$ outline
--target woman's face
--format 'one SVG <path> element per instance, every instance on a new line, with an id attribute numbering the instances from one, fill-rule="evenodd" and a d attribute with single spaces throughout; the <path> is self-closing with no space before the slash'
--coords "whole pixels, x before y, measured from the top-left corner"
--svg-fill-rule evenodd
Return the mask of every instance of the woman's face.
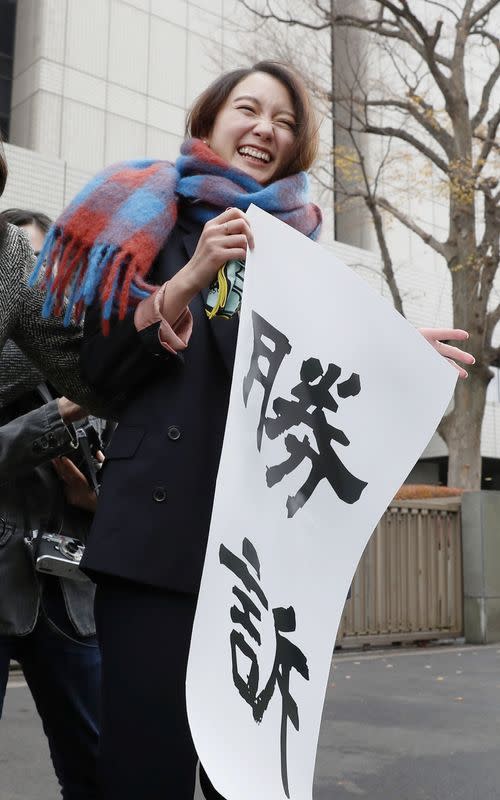
<path id="1" fill-rule="evenodd" d="M 219 156 L 233 166 L 242 170 L 262 184 L 267 184 L 290 163 L 294 152 L 296 118 L 291 98 L 287 88 L 278 80 L 265 73 L 257 72 L 251 74 L 238 83 L 232 91 L 218 113 L 208 139 L 209 146 Z"/>

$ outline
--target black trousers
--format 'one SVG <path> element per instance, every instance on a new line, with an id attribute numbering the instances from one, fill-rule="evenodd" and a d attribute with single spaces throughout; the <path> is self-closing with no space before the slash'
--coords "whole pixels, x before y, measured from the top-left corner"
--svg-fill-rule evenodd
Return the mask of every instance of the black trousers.
<path id="1" fill-rule="evenodd" d="M 98 754 L 99 722 L 100 660 L 96 638 L 86 639 L 77 635 L 68 618 L 59 582 L 52 578 L 45 582 L 44 609 L 59 631 L 49 622 L 45 613 L 40 613 L 34 628 L 29 634 L 21 636 L 0 636 L 0 718 L 8 679 L 9 663 L 12 657 L 19 662 L 40 715 L 63 800 L 97 800 L 98 794 L 96 769 Z"/>
<path id="2" fill-rule="evenodd" d="M 187 720 L 185 685 L 188 654 L 196 604 L 196 596 L 157 589 L 114 578 L 103 578 L 98 581 L 95 605 L 95 615 L 102 662 L 101 729 L 99 764 L 99 781 L 102 800 L 193 800 L 197 759 Z M 201 769 L 200 780 L 206 800 L 224 800 Z"/>

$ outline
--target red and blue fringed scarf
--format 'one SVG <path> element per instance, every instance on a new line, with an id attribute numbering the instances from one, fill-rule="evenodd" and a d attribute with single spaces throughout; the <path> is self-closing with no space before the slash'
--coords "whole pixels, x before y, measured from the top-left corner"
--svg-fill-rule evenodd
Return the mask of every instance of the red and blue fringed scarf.
<path id="1" fill-rule="evenodd" d="M 111 313 L 117 309 L 119 318 L 157 287 L 146 284 L 146 278 L 158 253 L 165 243 L 177 220 L 178 203 L 184 201 L 186 210 L 192 219 L 203 224 L 232 206 L 246 211 L 252 202 L 313 239 L 319 234 L 322 219 L 320 209 L 308 200 L 308 176 L 300 173 L 263 186 L 242 171 L 231 167 L 199 139 L 184 141 L 177 163 L 154 160 L 127 161 L 112 165 L 95 176 L 79 193 L 52 226 L 38 259 L 32 282 L 36 282 L 40 274 L 48 292 L 43 315 L 59 314 L 65 306 L 65 325 L 75 316 L 79 320 L 85 308 L 100 297 L 104 330 L 108 329 Z"/>

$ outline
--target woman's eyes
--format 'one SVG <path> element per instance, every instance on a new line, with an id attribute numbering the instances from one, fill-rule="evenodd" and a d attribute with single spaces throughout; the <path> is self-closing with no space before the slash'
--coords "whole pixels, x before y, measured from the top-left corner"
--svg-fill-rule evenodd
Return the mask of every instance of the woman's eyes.
<path id="1" fill-rule="evenodd" d="M 277 119 L 276 121 L 275 119 L 275 124 L 288 129 L 292 131 L 293 132 L 295 132 L 295 123 L 292 121 L 288 119 Z"/>
<path id="2" fill-rule="evenodd" d="M 295 133 L 295 122 L 289 119 L 281 118 L 273 120 L 273 124 L 291 131 Z M 236 107 L 237 109 L 245 112 L 252 115 L 256 115 L 257 113 L 256 109 L 250 106 L 244 105 Z"/>

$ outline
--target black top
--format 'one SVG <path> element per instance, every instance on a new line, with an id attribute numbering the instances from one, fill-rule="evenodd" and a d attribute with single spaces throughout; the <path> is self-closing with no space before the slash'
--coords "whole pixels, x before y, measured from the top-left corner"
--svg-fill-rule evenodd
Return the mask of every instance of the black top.
<path id="1" fill-rule="evenodd" d="M 53 583 L 60 583 L 64 598 L 63 603 L 74 630 L 83 636 L 95 634 L 93 615 L 94 586 L 89 582 L 82 583 L 71 579 L 57 579 L 35 573 L 33 559 L 23 538 L 33 530 L 61 533 L 85 540 L 93 515 L 66 502 L 62 485 L 50 462 L 51 458 L 69 452 L 75 436 L 62 420 L 55 400 L 44 405 L 37 392 L 33 392 L 22 396 L 0 410 L 0 572 L 0 635 L 25 635 L 32 631 L 37 619 L 43 589 L 47 591 Z M 0 359 L 2 378 L 5 359 Z M 19 367 L 25 362 L 18 359 Z"/>
<path id="2" fill-rule="evenodd" d="M 119 425 L 107 450 L 100 498 L 83 565 L 94 576 L 103 573 L 154 586 L 189 592 L 198 590 L 206 547 L 216 479 L 226 419 L 237 334 L 238 318 L 208 320 L 204 308 L 206 291 L 194 297 L 190 305 L 193 321 L 193 331 L 187 350 L 173 357 L 158 344 L 158 323 L 140 333 L 135 330 L 132 312 L 123 322 L 115 322 L 108 337 L 101 335 L 99 309 L 91 308 L 87 314 L 81 368 L 90 383 L 106 397 L 123 396 Z M 148 280 L 160 284 L 174 275 L 194 253 L 202 229 L 183 219 L 182 214 L 166 245 L 157 258 Z"/>

